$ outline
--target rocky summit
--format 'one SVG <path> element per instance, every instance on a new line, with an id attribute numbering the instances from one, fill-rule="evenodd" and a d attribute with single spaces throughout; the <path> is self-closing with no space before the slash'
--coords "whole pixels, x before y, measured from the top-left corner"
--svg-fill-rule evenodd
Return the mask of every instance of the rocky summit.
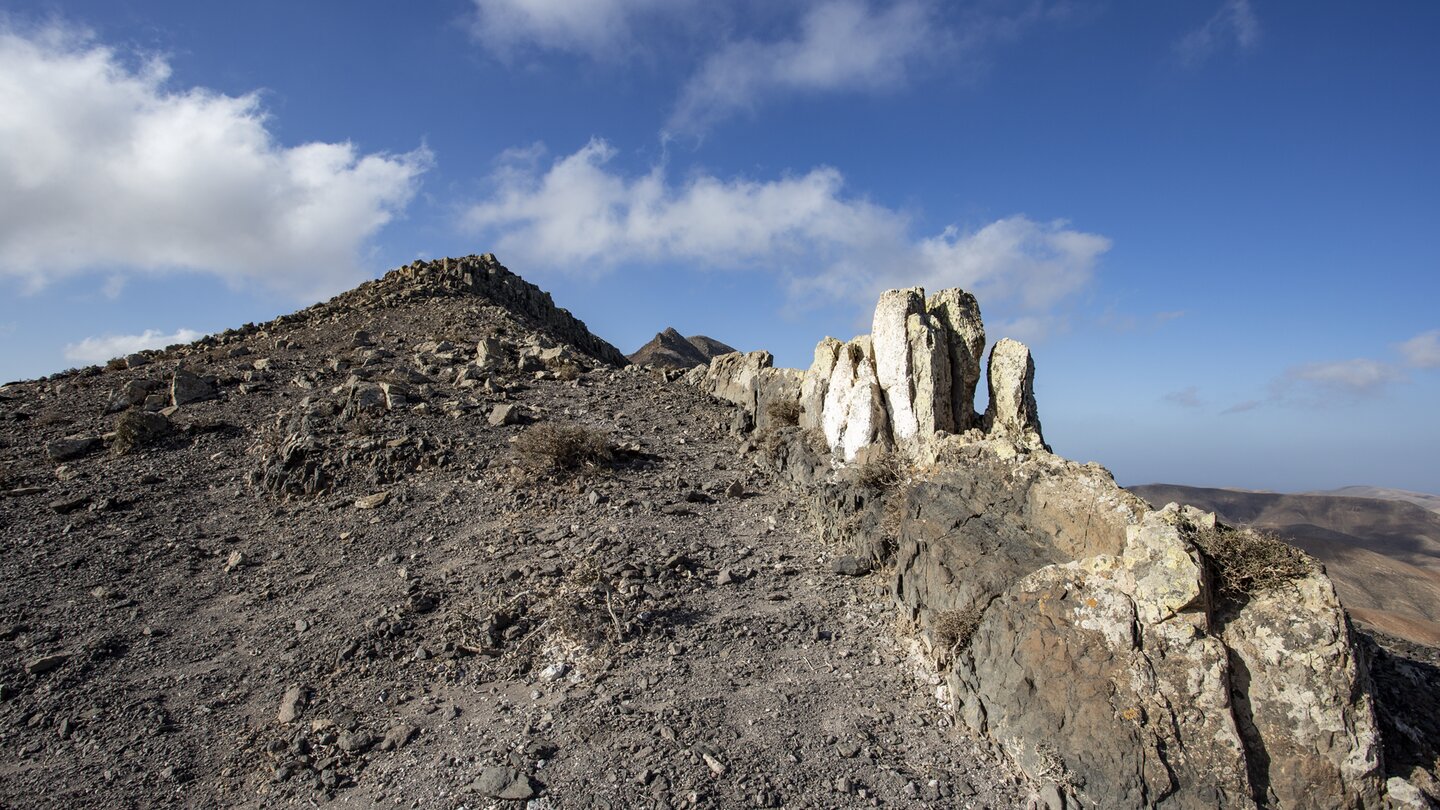
<path id="1" fill-rule="evenodd" d="M 638 364 L 685 370 L 708 363 L 714 357 L 735 352 L 735 349 L 717 340 L 701 335 L 685 337 L 672 327 L 668 327 L 627 358 L 632 362 Z"/>
<path id="2" fill-rule="evenodd" d="M 768 352 L 725 352 L 695 363 L 633 362 L 490 255 L 414 263 L 301 313 L 0 390 L 0 805 L 8 807 L 585 807 L 1420 808 L 1436 801 L 1438 653 L 1356 627 L 1322 566 L 1292 547 L 1184 504 L 1146 505 L 1099 467 L 1053 456 L 1041 431 L 1031 350 L 1003 337 L 989 350 L 977 300 L 962 290 L 885 292 L 866 336 L 820 340 L 808 370 L 776 369 Z M 653 345 L 727 350 L 666 330 Z"/>

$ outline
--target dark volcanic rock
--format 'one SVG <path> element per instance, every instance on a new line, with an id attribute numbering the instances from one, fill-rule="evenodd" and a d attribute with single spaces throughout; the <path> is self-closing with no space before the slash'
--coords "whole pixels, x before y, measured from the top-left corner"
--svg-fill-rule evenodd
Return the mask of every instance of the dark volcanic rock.
<path id="1" fill-rule="evenodd" d="M 699 335 L 686 338 L 673 328 L 667 328 L 635 352 L 629 355 L 630 362 L 680 369 L 689 369 L 698 365 L 705 365 L 714 357 L 735 352 L 732 347 L 711 338 Z"/>

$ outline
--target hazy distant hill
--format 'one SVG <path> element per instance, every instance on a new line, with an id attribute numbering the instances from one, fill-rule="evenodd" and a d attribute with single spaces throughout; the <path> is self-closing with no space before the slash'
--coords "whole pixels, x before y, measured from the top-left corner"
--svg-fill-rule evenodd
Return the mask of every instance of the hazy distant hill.
<path id="1" fill-rule="evenodd" d="M 1303 494 L 1336 496 L 1406 501 L 1420 506 L 1434 512 L 1440 513 L 1440 495 L 1435 495 L 1404 490 L 1366 486 L 1348 486 L 1342 488 L 1324 491 L 1314 491 Z"/>
<path id="2" fill-rule="evenodd" d="M 633 363 L 654 365 L 685 369 L 708 364 L 713 357 L 734 352 L 737 350 L 711 337 L 698 335 L 687 338 L 672 327 L 660 332 L 650 341 L 628 357 Z"/>
<path id="3" fill-rule="evenodd" d="M 1398 636 L 1428 644 L 1440 644 L 1440 515 L 1406 499 L 1389 499 L 1321 494 L 1277 494 L 1156 484 L 1129 488 L 1156 507 L 1175 500 L 1217 513 L 1222 521 L 1268 527 L 1324 562 L 1342 598 L 1355 618 Z M 1398 491 L 1353 487 L 1345 491 Z"/>

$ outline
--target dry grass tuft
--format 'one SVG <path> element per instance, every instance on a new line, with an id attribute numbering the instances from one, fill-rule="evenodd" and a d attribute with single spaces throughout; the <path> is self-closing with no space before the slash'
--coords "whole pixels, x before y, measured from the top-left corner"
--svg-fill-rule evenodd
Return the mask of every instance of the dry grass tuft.
<path id="1" fill-rule="evenodd" d="M 1191 538 L 1214 565 L 1217 591 L 1222 598 L 1240 598 L 1272 589 L 1305 576 L 1313 570 L 1313 560 L 1300 550 L 1286 543 L 1274 534 L 1251 528 L 1218 527 L 1196 527 Z"/>
<path id="2" fill-rule="evenodd" d="M 773 425 L 780 426 L 798 426 L 801 411 L 801 407 L 798 401 L 785 399 L 772 402 L 766 407 L 766 412 Z"/>
<path id="3" fill-rule="evenodd" d="M 899 454 L 891 450 L 877 448 L 867 454 L 851 467 L 852 480 L 860 486 L 882 491 L 889 490 L 903 480 L 905 471 L 905 462 Z"/>
<path id="4" fill-rule="evenodd" d="M 605 436 L 597 431 L 577 424 L 545 422 L 531 427 L 520 434 L 514 442 L 514 448 L 523 466 L 535 471 L 560 471 L 573 472 L 584 468 L 605 464 L 613 460 L 613 453 Z"/>
<path id="5" fill-rule="evenodd" d="M 972 604 L 963 609 L 937 612 L 932 622 L 931 629 L 934 641 L 938 647 L 948 651 L 954 651 L 962 648 L 968 643 L 978 627 L 983 609 L 977 604 Z"/>

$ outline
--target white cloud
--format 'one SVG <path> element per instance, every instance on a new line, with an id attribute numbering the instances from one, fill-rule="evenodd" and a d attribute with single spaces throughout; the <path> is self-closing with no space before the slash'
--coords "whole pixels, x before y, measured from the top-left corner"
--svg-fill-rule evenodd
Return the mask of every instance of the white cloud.
<path id="1" fill-rule="evenodd" d="M 1248 0 L 1225 0 L 1215 14 L 1201 27 L 1188 33 L 1175 44 L 1174 51 L 1182 63 L 1192 67 L 1201 64 L 1217 51 L 1231 44 L 1241 50 L 1252 50 L 1258 46 L 1261 36 L 1261 26 Z"/>
<path id="2" fill-rule="evenodd" d="M 405 155 L 363 154 L 351 143 L 311 143 L 284 148 L 274 141 L 257 94 L 232 97 L 202 88 L 171 88 L 169 64 L 158 58 L 132 68 L 115 51 L 74 32 L 53 28 L 28 36 L 0 26 L 0 238 L 0 272 L 39 287 L 55 277 L 98 271 L 107 273 L 192 271 L 213 274 L 232 282 L 256 282 L 303 296 L 333 291 L 361 277 L 358 257 L 371 237 L 407 206 L 432 158 L 423 147 Z"/>
<path id="3" fill-rule="evenodd" d="M 685 86 L 667 127 L 668 135 L 697 134 L 736 111 L 746 110 L 771 95 L 780 93 L 883 89 L 903 83 L 910 65 L 925 56 L 936 39 L 935 26 L 921 3 L 908 0 L 880 10 L 861 0 L 831 0 L 815 5 L 804 15 L 796 38 L 765 42 L 747 40 L 731 43 L 711 56 Z"/>
<path id="4" fill-rule="evenodd" d="M 528 47 L 535 46 L 552 50 L 578 52 L 597 59 L 611 59 L 624 52 L 634 41 L 633 28 L 638 17 L 654 14 L 675 14 L 691 4 L 690 0 L 473 0 L 476 12 L 472 22 L 472 33 L 482 46 L 500 58 L 509 60 Z"/>
<path id="5" fill-rule="evenodd" d="M 1035 333 L 1054 309 L 1088 283 L 1110 240 L 1071 229 L 1063 221 L 1041 222 L 1013 215 L 969 232 L 952 227 L 933 237 L 914 238 L 908 215 L 845 193 L 842 173 L 828 166 L 768 181 L 697 174 L 676 185 L 667 180 L 663 166 L 629 177 L 608 167 L 616 152 L 606 141 L 594 140 L 578 151 L 542 167 L 533 149 L 517 152 L 496 172 L 494 193 L 470 209 L 465 219 L 517 267 L 593 275 L 631 264 L 684 263 L 695 267 L 765 270 L 787 278 L 793 300 L 850 300 L 869 305 L 879 291 L 894 286 L 964 287 Z"/>
<path id="6" fill-rule="evenodd" d="M 1407 379 L 1403 372 L 1387 363 L 1365 358 L 1350 360 L 1313 363 L 1290 368 L 1273 386 L 1273 398 L 1306 404 L 1322 404 L 1329 398 L 1336 396 L 1349 399 L 1376 396 L 1389 385 Z M 1306 389 L 1296 395 L 1296 388 Z"/>
<path id="7" fill-rule="evenodd" d="M 1418 368 L 1440 368 L 1440 330 L 1432 330 L 1420 334 L 1400 344 L 1399 349 L 1408 365 Z"/>
<path id="8" fill-rule="evenodd" d="M 163 348 L 171 345 L 189 343 L 201 338 L 203 333 L 188 329 L 182 328 L 168 335 L 152 328 L 137 335 L 113 335 L 89 337 L 65 347 L 64 355 L 68 360 L 89 364 L 96 364 L 147 349 Z"/>

